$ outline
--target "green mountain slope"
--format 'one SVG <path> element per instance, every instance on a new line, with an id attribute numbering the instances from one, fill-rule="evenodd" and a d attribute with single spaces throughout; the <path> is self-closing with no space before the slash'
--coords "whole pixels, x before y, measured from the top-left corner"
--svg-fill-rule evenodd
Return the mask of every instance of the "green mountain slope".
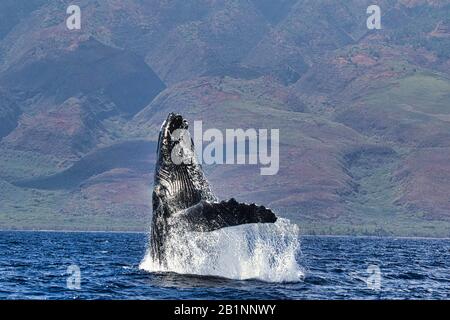
<path id="1" fill-rule="evenodd" d="M 0 229 L 145 230 L 150 220 L 152 179 L 157 133 L 168 112 L 181 112 L 189 121 L 202 120 L 204 129 L 250 128 L 281 129 L 280 170 L 276 176 L 261 176 L 258 166 L 205 165 L 205 170 L 218 196 L 265 204 L 299 224 L 303 233 L 427 236 L 450 236 L 450 1 L 383 0 L 378 2 L 382 13 L 382 30 L 367 30 L 366 25 L 368 0 L 333 1 L 321 0 L 243 1 L 234 0 L 154 1 L 125 0 L 121 1 L 81 0 L 82 30 L 70 32 L 65 26 L 65 11 L 71 1 L 3 1 L 0 5 Z"/>

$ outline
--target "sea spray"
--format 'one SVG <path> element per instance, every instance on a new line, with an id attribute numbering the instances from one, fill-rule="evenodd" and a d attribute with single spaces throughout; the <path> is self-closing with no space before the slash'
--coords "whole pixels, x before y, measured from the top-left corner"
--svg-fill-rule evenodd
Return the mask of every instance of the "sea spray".
<path id="1" fill-rule="evenodd" d="M 167 265 L 163 266 L 153 260 L 149 251 L 146 255 L 140 265 L 141 269 L 151 272 L 174 272 L 182 274 L 210 275 L 242 280 L 247 279 L 257 279 L 270 282 L 291 282 L 300 281 L 304 274 L 296 259 L 300 250 L 298 226 L 285 219 L 280 218 L 275 224 L 248 224 L 225 228 L 210 232 L 187 232 L 181 228 L 173 230 L 167 238 L 166 249 L 166 259 Z"/>

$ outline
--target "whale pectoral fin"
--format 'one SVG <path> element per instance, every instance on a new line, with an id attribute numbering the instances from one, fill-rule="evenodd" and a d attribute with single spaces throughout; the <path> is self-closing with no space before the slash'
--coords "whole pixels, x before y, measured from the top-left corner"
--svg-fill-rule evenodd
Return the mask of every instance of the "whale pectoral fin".
<path id="1" fill-rule="evenodd" d="M 239 203 L 233 198 L 227 201 L 217 202 L 200 201 L 201 202 L 183 211 L 177 218 L 184 222 L 187 228 L 192 231 L 201 231 L 206 232 L 216 230 L 221 228 L 251 223 L 272 223 L 276 222 L 277 218 L 275 214 L 271 210 L 264 207 L 253 204 Z"/>

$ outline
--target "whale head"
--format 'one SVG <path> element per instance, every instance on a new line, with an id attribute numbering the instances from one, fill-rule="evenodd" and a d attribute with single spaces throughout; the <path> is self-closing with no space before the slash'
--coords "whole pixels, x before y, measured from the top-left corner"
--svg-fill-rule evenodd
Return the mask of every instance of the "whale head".
<path id="1" fill-rule="evenodd" d="M 154 212 L 162 199 L 167 208 L 165 210 L 169 215 L 175 212 L 187 208 L 197 203 L 202 199 L 211 200 L 216 200 L 203 173 L 201 166 L 196 159 L 194 145 L 188 130 L 189 124 L 180 114 L 170 113 L 162 125 L 160 130 L 158 142 L 157 161 L 155 169 L 153 202 Z"/>

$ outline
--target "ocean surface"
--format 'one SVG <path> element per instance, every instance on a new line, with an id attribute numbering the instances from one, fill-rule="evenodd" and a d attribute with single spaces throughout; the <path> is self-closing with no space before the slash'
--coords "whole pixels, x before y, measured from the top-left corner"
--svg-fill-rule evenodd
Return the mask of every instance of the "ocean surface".
<path id="1" fill-rule="evenodd" d="M 244 270 L 259 268 L 251 264 L 258 260 L 233 261 L 233 256 L 227 256 L 228 261 L 217 259 L 213 261 L 220 266 L 194 269 L 196 273 L 205 273 L 201 275 L 189 275 L 172 272 L 149 272 L 146 258 L 148 235 L 141 233 L 0 232 L 0 299 L 450 299 L 450 240 L 347 237 L 322 237 L 310 236 L 298 238 L 299 246 L 295 252 L 295 261 L 299 265 L 297 281 L 293 275 L 292 266 L 260 271 L 261 279 L 237 280 L 219 276 L 223 271 L 227 277 L 246 278 L 253 275 Z M 282 250 L 278 253 L 262 251 L 262 254 L 287 254 Z M 283 272 L 292 274 L 285 278 Z M 217 273 L 213 277 L 207 273 Z"/>

